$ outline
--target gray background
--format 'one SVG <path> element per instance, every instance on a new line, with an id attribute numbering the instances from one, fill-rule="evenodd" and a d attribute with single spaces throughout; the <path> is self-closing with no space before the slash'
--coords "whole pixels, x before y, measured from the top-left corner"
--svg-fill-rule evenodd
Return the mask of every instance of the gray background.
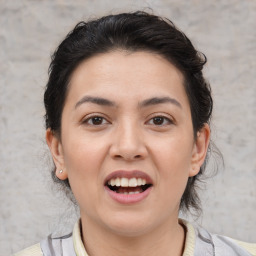
<path id="1" fill-rule="evenodd" d="M 54 189 L 49 176 L 51 163 L 44 140 L 43 105 L 43 89 L 47 79 L 47 70 L 50 60 L 50 55 L 63 37 L 79 20 L 97 17 L 101 15 L 151 7 L 155 13 L 169 18 L 191 38 L 197 48 L 206 54 L 209 60 L 204 73 L 211 83 L 215 102 L 212 126 L 213 133 L 212 137 L 225 157 L 225 169 L 213 179 L 209 179 L 206 184 L 207 190 L 202 192 L 204 214 L 197 221 L 212 232 L 224 234 L 241 240 L 255 242 L 256 238 L 256 220 L 255 216 L 256 204 L 256 91 L 255 79 L 256 59 L 255 38 L 256 0 L 220 0 L 214 1 L 196 0 L 120 1 L 110 0 L 88 1 L 48 0 L 40 1 L 24 0 L 0 1 L 0 200 L 0 255 L 7 255 L 39 241 L 55 229 L 62 233 L 71 228 L 75 219 L 74 208 L 64 196 Z"/>

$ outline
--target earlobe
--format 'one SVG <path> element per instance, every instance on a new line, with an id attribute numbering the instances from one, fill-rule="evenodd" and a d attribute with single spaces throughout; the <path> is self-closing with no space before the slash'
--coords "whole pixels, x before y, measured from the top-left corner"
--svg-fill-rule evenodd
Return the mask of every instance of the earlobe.
<path id="1" fill-rule="evenodd" d="M 210 140 L 210 129 L 208 124 L 205 124 L 203 128 L 199 131 L 198 131 L 193 150 L 191 162 L 191 169 L 189 172 L 189 176 L 191 177 L 197 175 L 200 170 L 200 168 L 203 164 L 207 153 Z"/>
<path id="2" fill-rule="evenodd" d="M 67 179 L 67 173 L 65 169 L 64 158 L 63 154 L 62 145 L 58 137 L 53 133 L 51 129 L 47 129 L 46 134 L 46 141 L 51 153 L 54 163 L 56 167 L 56 175 L 59 179 L 63 180 Z"/>
<path id="3" fill-rule="evenodd" d="M 62 180 L 66 180 L 68 177 L 68 176 L 67 172 L 62 169 L 58 170 L 57 168 L 55 174 L 58 179 Z"/>

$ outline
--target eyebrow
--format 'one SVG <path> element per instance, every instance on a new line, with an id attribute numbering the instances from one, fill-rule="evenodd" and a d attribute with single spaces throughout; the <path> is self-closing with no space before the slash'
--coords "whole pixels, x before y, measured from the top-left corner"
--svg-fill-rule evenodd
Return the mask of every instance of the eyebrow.
<path id="1" fill-rule="evenodd" d="M 148 106 L 162 104 L 166 103 L 170 103 L 182 108 L 182 106 L 176 99 L 168 97 L 154 97 L 145 100 L 140 103 L 139 102 L 139 107 L 146 107 Z M 104 98 L 91 96 L 85 96 L 76 103 L 75 108 L 75 109 L 81 105 L 85 103 L 92 103 L 103 106 L 106 106 L 113 107 L 117 105 L 114 102 Z"/>
<path id="2" fill-rule="evenodd" d="M 98 105 L 107 106 L 115 106 L 117 105 L 113 102 L 107 99 L 99 97 L 85 96 L 76 103 L 75 108 L 76 108 L 85 103 L 93 103 Z"/>
<path id="3" fill-rule="evenodd" d="M 168 97 L 152 97 L 154 98 L 147 99 L 143 101 L 139 104 L 141 108 L 142 107 L 147 107 L 147 106 L 160 104 L 167 103 L 171 103 L 181 108 L 182 108 L 182 106 L 176 99 Z"/>

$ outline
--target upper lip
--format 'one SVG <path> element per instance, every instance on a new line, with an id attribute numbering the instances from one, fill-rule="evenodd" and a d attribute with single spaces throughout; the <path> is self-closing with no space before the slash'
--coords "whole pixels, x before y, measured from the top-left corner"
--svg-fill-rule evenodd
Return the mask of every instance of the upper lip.
<path id="1" fill-rule="evenodd" d="M 153 184 L 153 182 L 150 176 L 146 173 L 142 171 L 136 170 L 130 170 L 132 171 L 124 170 L 118 170 L 111 173 L 106 177 L 104 181 L 104 185 L 106 185 L 107 184 L 109 180 L 117 178 L 129 178 L 127 179 L 136 178 L 140 178 L 145 179 L 147 184 Z"/>

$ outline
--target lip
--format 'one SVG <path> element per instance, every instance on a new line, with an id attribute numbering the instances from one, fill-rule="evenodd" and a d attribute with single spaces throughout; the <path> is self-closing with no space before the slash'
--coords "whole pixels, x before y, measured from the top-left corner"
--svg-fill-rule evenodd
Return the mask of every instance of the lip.
<path id="1" fill-rule="evenodd" d="M 113 172 L 106 177 L 104 181 L 104 186 L 105 190 L 111 198 L 119 203 L 124 204 L 132 204 L 137 203 L 145 199 L 150 193 L 152 189 L 152 186 L 148 188 L 144 191 L 140 193 L 136 194 L 127 194 L 117 193 L 113 191 L 107 186 L 107 182 L 112 179 L 118 178 L 129 178 L 127 179 L 136 178 L 140 178 L 145 179 L 148 184 L 152 184 L 153 186 L 153 182 L 150 176 L 144 172 L 137 170 L 128 171 L 124 170 L 119 170 Z"/>
<path id="2" fill-rule="evenodd" d="M 130 179 L 135 177 L 136 178 L 140 178 L 145 179 L 147 183 L 152 184 L 153 184 L 153 182 L 150 176 L 144 172 L 137 170 L 125 171 L 127 170 L 118 170 L 111 173 L 106 177 L 104 181 L 104 185 L 106 185 L 108 181 L 114 178 L 114 179 L 119 177 L 120 178 L 126 178 Z"/>
<path id="3" fill-rule="evenodd" d="M 110 196 L 111 198 L 119 203 L 124 204 L 132 204 L 137 203 L 143 200 L 148 196 L 152 189 L 152 187 L 150 187 L 144 191 L 140 193 L 136 194 L 125 194 L 117 193 L 111 190 L 108 186 L 104 186 L 104 187 L 106 191 Z"/>

